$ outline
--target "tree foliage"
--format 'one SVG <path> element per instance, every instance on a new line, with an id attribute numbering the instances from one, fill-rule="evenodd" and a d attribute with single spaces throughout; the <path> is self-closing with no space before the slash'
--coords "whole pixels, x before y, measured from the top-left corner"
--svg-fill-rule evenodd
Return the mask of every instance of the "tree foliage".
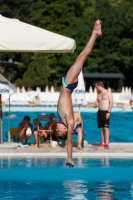
<path id="1" fill-rule="evenodd" d="M 57 0 L 53 1 L 49 0 L 6 0 L 8 1 L 0 0 L 0 13 L 7 17 L 19 18 L 20 20 L 34 25 L 75 39 L 77 48 L 73 54 L 59 54 L 17 53 L 9 54 L 11 53 L 1 53 L 1 59 L 6 60 L 11 56 L 15 60 L 19 62 L 16 71 L 12 70 L 6 70 L 8 74 L 10 73 L 13 81 L 19 86 L 32 87 L 40 86 L 44 89 L 46 85 L 56 85 L 60 87 L 61 83 L 61 76 L 64 75 L 75 60 L 78 54 L 82 51 L 90 36 L 94 23 L 98 18 L 102 20 L 103 25 L 102 29 L 103 35 L 97 39 L 92 53 L 86 61 L 84 65 L 83 72 L 122 72 L 125 76 L 125 85 L 133 87 L 133 75 L 132 71 L 133 65 L 133 28 L 132 24 L 133 20 L 133 0 L 81 0 L 66 0 L 68 1 Z"/>

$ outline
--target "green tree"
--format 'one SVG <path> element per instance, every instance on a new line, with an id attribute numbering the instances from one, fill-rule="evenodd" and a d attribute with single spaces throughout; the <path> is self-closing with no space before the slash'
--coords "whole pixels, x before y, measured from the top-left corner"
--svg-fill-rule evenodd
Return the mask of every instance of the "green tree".
<path id="1" fill-rule="evenodd" d="M 47 55 L 47 56 L 43 54 L 43 56 L 40 54 L 36 53 L 32 56 L 32 60 L 28 66 L 28 68 L 25 72 L 23 76 L 23 79 L 17 79 L 17 85 L 21 86 L 25 85 L 25 87 L 29 87 L 36 88 L 34 87 L 39 86 L 43 88 L 50 82 L 49 79 L 51 74 L 55 74 L 56 71 L 54 67 L 53 68 L 50 68 L 49 63 L 53 62 L 54 61 L 53 56 L 53 54 L 51 54 Z M 53 79 L 52 81 L 54 81 Z"/>
<path id="2" fill-rule="evenodd" d="M 10 72 L 13 79 L 19 85 L 35 87 L 38 83 L 43 88 L 46 84 L 50 85 L 54 83 L 61 87 L 61 76 L 64 75 L 75 60 L 77 56 L 82 50 L 90 37 L 93 26 L 97 18 L 101 19 L 103 24 L 102 29 L 103 35 L 97 39 L 95 46 L 92 53 L 86 61 L 84 65 L 83 72 L 122 72 L 125 76 L 125 85 L 130 86 L 133 82 L 132 68 L 133 66 L 133 55 L 132 51 L 133 47 L 133 30 L 132 26 L 133 16 L 133 0 L 117 0 L 119 1 L 111 0 L 66 0 L 68 1 L 57 0 L 53 1 L 49 0 L 6 0 L 8 1 L 0 0 L 0 13 L 7 17 L 19 18 L 20 20 L 48 30 L 54 32 L 76 39 L 76 51 L 72 54 L 52 54 L 20 53 L 1 53 L 1 60 L 7 60 L 11 56 L 20 63 L 15 71 L 10 69 Z M 45 77 L 41 75 L 45 72 Z M 38 70 L 35 68 L 38 64 Z"/>

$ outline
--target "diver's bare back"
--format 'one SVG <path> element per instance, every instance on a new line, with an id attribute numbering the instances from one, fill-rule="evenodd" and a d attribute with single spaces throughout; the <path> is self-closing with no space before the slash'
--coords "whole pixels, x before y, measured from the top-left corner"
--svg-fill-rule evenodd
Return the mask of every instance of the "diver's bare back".
<path id="1" fill-rule="evenodd" d="M 63 123 L 65 123 L 65 125 L 67 125 L 64 121 L 64 119 L 68 116 L 72 115 L 73 117 L 73 111 L 72 102 L 71 95 L 71 91 L 66 88 L 62 87 L 59 98 L 58 103 L 58 108 L 57 108 L 59 116 Z"/>

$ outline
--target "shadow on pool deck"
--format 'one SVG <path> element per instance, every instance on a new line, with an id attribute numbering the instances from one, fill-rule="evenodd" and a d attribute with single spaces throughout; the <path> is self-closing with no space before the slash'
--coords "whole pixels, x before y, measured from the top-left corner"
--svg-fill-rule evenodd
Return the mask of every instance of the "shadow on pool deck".
<path id="1" fill-rule="evenodd" d="M 30 145 L 29 147 L 25 148 L 23 148 L 17 147 L 17 143 L 3 143 L 1 144 L 0 145 L 0 156 L 42 156 L 52 156 L 56 157 L 61 156 L 65 156 L 67 155 L 67 151 L 66 148 L 59 147 L 59 146 L 51 148 L 47 145 L 49 144 L 41 144 L 39 149 Z M 101 149 L 103 150 L 98 149 L 98 143 L 92 143 L 81 150 L 79 150 L 75 147 L 73 147 L 73 157 L 78 156 L 93 157 L 111 156 L 115 157 L 119 156 L 120 157 L 124 157 L 128 156 L 129 157 L 133 157 L 133 143 L 110 143 L 110 148 L 108 149 Z"/>

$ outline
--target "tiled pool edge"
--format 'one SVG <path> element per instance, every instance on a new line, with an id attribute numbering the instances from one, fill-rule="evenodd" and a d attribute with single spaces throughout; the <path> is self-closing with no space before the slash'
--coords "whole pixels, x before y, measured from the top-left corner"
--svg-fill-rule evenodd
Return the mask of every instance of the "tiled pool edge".
<path id="1" fill-rule="evenodd" d="M 66 157 L 67 155 L 67 153 L 65 152 L 61 153 L 63 152 L 57 153 L 11 153 L 7 152 L 9 153 L 0 153 L 0 157 L 55 157 L 53 158 L 58 157 L 56 158 L 61 157 Z M 91 153 L 85 152 L 81 153 L 81 152 L 79 153 L 73 153 L 73 158 L 78 157 L 88 157 L 93 158 L 100 157 L 103 158 L 101 157 L 106 157 L 121 158 L 119 157 L 125 158 L 123 157 L 128 158 L 126 157 L 130 158 L 132 157 L 133 159 L 133 153 Z"/>

